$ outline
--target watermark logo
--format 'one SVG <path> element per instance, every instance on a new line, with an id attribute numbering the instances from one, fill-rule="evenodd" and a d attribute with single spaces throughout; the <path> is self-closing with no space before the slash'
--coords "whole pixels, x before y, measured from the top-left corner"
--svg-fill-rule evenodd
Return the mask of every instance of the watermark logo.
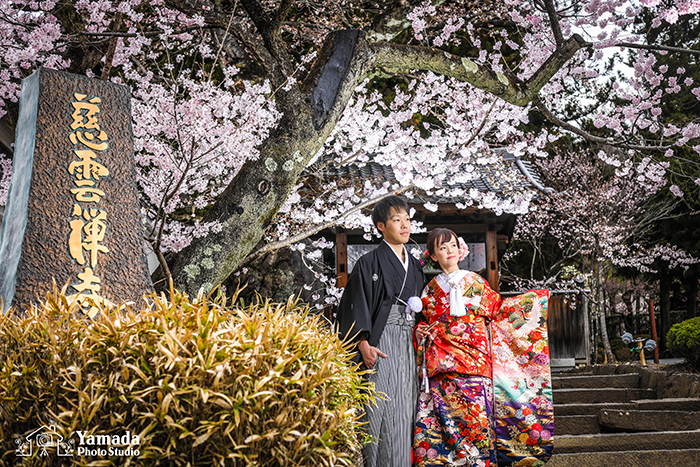
<path id="1" fill-rule="evenodd" d="M 36 451 L 40 457 L 48 456 L 47 448 L 55 450 L 57 456 L 72 456 L 74 451 L 74 442 L 72 439 L 64 440 L 63 436 L 56 432 L 54 425 L 44 425 L 23 437 L 15 439 L 16 448 L 15 452 L 17 457 L 31 457 Z"/>
<path id="2" fill-rule="evenodd" d="M 76 431 L 77 440 L 72 436 L 66 439 L 57 432 L 54 425 L 45 426 L 45 425 L 24 436 L 15 439 L 16 448 L 15 453 L 17 457 L 30 457 L 36 455 L 40 457 L 49 456 L 49 451 L 55 452 L 57 456 L 65 457 L 75 455 L 89 457 L 139 457 L 140 439 L 138 435 L 132 435 L 130 431 L 126 431 L 122 434 L 104 435 L 91 434 L 87 431 Z"/>
<path id="3" fill-rule="evenodd" d="M 102 457 L 107 456 L 111 457 L 132 456 L 137 457 L 140 453 L 139 448 L 140 440 L 138 435 L 131 435 L 131 431 L 127 431 L 120 435 L 92 435 L 85 431 L 75 431 L 79 438 L 79 444 L 77 448 L 77 454 L 85 456 L 98 456 Z"/>

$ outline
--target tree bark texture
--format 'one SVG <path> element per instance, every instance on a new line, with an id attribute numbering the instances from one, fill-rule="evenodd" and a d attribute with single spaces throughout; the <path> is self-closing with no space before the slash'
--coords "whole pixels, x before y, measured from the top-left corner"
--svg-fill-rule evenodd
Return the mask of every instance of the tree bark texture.
<path id="1" fill-rule="evenodd" d="M 283 119 L 261 147 L 259 160 L 246 163 L 204 218 L 204 222 L 219 221 L 223 227 L 222 231 L 193 241 L 191 245 L 178 254 L 171 269 L 175 287 L 193 294 L 201 288 L 208 291 L 222 283 L 243 261 L 263 237 L 265 231 L 292 190 L 303 170 L 323 144 L 341 116 L 357 84 L 361 82 L 370 66 L 367 43 L 362 34 L 354 35 L 340 31 L 332 34 L 310 75 L 310 84 L 305 93 L 281 92 L 277 100 L 278 109 L 283 112 Z M 316 87 L 317 82 L 332 89 L 330 93 L 321 92 Z M 343 60 L 333 53 L 339 50 L 349 56 Z M 346 41 L 355 41 L 354 47 L 344 47 Z M 323 68 L 329 62 L 335 65 Z M 337 79 L 328 78 L 329 73 Z"/>
<path id="2" fill-rule="evenodd" d="M 430 71 L 469 83 L 498 97 L 511 104 L 524 107 L 534 99 L 542 88 L 582 46 L 583 41 L 580 36 L 576 35 L 564 42 L 562 49 L 555 52 L 548 59 L 527 81 L 523 82 L 478 64 L 470 59 L 451 54 L 441 50 L 428 47 L 405 45 L 382 42 L 371 44 L 376 57 L 376 68 L 391 73 L 407 73 L 412 70 Z"/>
<path id="3" fill-rule="evenodd" d="M 601 337 L 607 358 L 608 363 L 614 363 L 615 358 L 612 352 L 608 335 L 604 302 L 604 297 L 602 279 L 602 265 L 597 259 L 595 262 L 596 275 L 597 299 L 596 297 L 597 304 L 596 308 L 598 316 L 600 332 Z"/>
<path id="4" fill-rule="evenodd" d="M 290 296 L 297 296 L 306 303 L 312 302 L 312 295 L 316 293 L 322 293 L 326 290 L 316 284 L 316 278 L 314 273 L 324 273 L 323 269 L 318 264 L 310 263 L 305 263 L 301 253 L 291 249 L 282 249 L 261 256 L 247 266 L 247 272 L 238 276 L 231 275 L 224 283 L 229 292 L 243 285 L 247 286 L 239 293 L 238 297 L 248 303 L 254 302 L 259 297 L 282 303 L 286 302 Z M 315 288 L 311 290 L 307 290 L 302 286 L 315 284 Z M 303 243 L 310 248 L 311 240 L 307 239 Z"/>

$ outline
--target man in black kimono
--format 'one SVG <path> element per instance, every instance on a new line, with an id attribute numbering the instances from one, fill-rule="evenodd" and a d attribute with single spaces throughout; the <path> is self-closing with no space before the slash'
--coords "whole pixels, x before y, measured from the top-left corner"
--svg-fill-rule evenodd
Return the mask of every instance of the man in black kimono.
<path id="1" fill-rule="evenodd" d="M 366 406 L 366 431 L 374 440 L 363 448 L 365 467 L 410 467 L 411 453 L 418 388 L 418 376 L 412 334 L 416 316 L 407 307 L 408 298 L 420 295 L 425 283 L 425 278 L 419 261 L 409 254 L 404 245 L 409 240 L 411 227 L 406 200 L 398 196 L 391 196 L 377 203 L 373 211 L 373 222 L 384 238 L 379 246 L 359 259 L 349 278 L 339 305 L 337 315 L 338 326 L 341 336 L 354 336 L 358 352 L 357 359 L 367 368 L 376 370 L 367 377 L 375 383 L 376 391 L 386 394 L 386 399 L 377 399 L 376 404 Z"/>

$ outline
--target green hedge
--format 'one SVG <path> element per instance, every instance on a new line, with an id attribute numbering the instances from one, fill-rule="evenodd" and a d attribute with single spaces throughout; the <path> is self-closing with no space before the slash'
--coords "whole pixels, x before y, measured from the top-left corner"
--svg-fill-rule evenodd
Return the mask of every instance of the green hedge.
<path id="1" fill-rule="evenodd" d="M 95 321 L 87 319 L 61 294 L 54 290 L 43 306 L 32 308 L 22 316 L 0 315 L 0 465 L 68 465 L 57 451 L 73 447 L 70 465 L 207 466 L 224 465 L 243 466 L 348 465 L 360 447 L 356 436 L 361 406 L 374 394 L 349 360 L 347 348 L 332 332 L 328 323 L 297 303 L 275 304 L 263 301 L 244 307 L 224 298 L 191 300 L 180 294 L 146 297 L 147 306 L 136 314 L 128 309 L 104 310 Z M 34 430 L 47 426 L 67 444 L 50 446 L 43 457 L 35 442 L 32 458 L 17 457 L 15 450 Z"/>
<path id="2" fill-rule="evenodd" d="M 667 340 L 668 346 L 673 355 L 680 358 L 685 358 L 687 363 L 691 365 L 696 369 L 700 370 L 700 316 L 674 325 L 670 329 L 667 335 Z"/>

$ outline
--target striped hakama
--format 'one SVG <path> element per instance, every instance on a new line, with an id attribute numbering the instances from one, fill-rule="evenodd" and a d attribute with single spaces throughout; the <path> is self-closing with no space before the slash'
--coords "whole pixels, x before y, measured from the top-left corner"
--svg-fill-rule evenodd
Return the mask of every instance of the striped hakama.
<path id="1" fill-rule="evenodd" d="M 409 467 L 411 463 L 412 440 L 414 428 L 416 403 L 418 396 L 418 379 L 413 338 L 414 319 L 406 320 L 405 305 L 393 305 L 379 343 L 378 348 L 387 355 L 387 359 L 379 356 L 374 366 L 375 373 L 368 375 L 369 381 L 374 382 L 376 391 L 384 395 L 376 398 L 376 405 L 367 406 L 365 416 L 368 423 L 365 427 L 365 432 L 375 440 L 363 447 L 365 467 Z"/>

